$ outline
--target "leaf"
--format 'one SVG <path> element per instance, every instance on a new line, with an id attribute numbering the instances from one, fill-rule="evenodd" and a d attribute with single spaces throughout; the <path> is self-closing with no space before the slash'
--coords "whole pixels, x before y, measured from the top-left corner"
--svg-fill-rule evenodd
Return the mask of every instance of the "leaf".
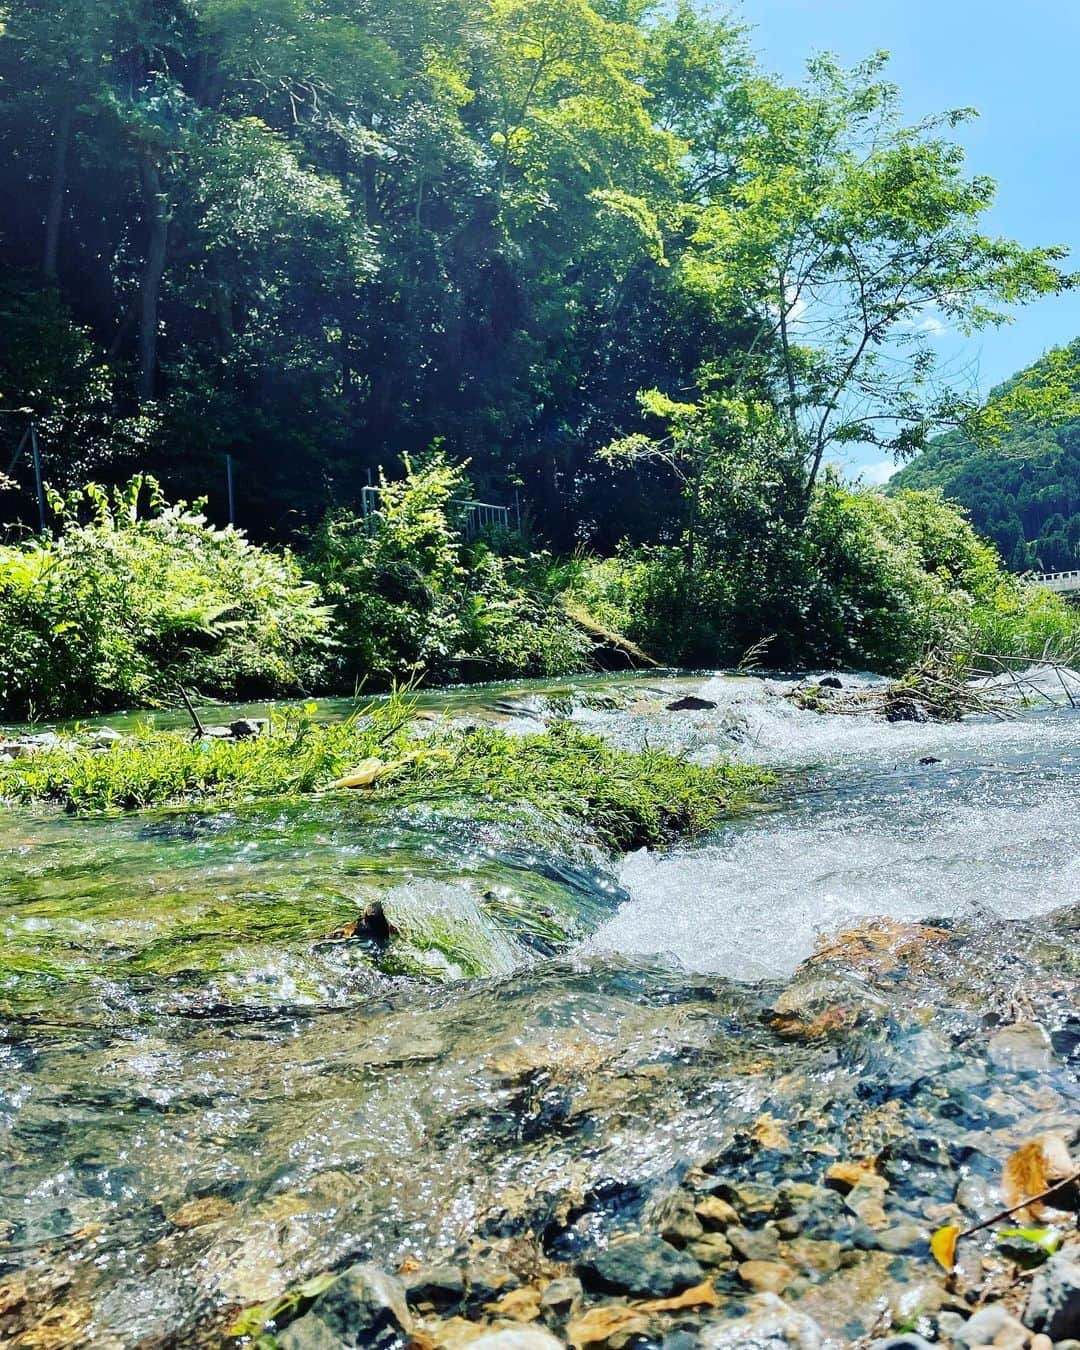
<path id="1" fill-rule="evenodd" d="M 582 1350 L 591 1345 L 605 1343 L 618 1333 L 627 1336 L 647 1333 L 649 1328 L 648 1319 L 639 1310 L 617 1305 L 601 1305 L 592 1308 L 569 1323 L 566 1333 L 568 1344 L 576 1350 Z"/>
<path id="2" fill-rule="evenodd" d="M 650 1313 L 677 1310 L 696 1307 L 716 1307 L 720 1305 L 720 1300 L 710 1279 L 686 1290 L 677 1296 L 649 1301 L 635 1305 L 640 1311 Z"/>
<path id="3" fill-rule="evenodd" d="M 930 1245 L 932 1255 L 947 1273 L 951 1273 L 955 1263 L 955 1254 L 957 1242 L 961 1231 L 957 1225 L 947 1225 L 935 1231 L 931 1238 Z"/>
<path id="4" fill-rule="evenodd" d="M 364 760 L 338 780 L 330 786 L 335 789 L 370 787 L 381 777 L 386 773 L 391 766 L 381 759 L 372 757 Z"/>
<path id="5" fill-rule="evenodd" d="M 1017 1239 L 1034 1244 L 1051 1255 L 1058 1250 L 1062 1241 L 1062 1236 L 1059 1230 L 1052 1228 L 1034 1228 L 1025 1227 L 1001 1230 L 996 1236 L 999 1243 Z"/>
<path id="6" fill-rule="evenodd" d="M 1076 1170 L 1063 1138 L 1054 1134 L 1043 1134 L 1024 1143 L 1009 1156 L 1003 1168 L 1002 1191 L 1008 1209 L 1026 1209 L 1033 1219 L 1041 1219 L 1049 1207 L 1035 1197 L 1040 1197 L 1057 1183 L 1069 1178 Z"/>

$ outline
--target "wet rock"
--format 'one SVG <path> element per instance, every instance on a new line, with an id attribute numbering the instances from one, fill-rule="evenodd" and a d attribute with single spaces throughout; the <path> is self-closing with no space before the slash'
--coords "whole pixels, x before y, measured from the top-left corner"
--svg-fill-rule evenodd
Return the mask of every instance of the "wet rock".
<path id="1" fill-rule="evenodd" d="M 824 1185 L 842 1195 L 846 1195 L 861 1181 L 871 1173 L 871 1169 L 864 1163 L 842 1161 L 833 1164 L 826 1170 L 824 1178 Z"/>
<path id="2" fill-rule="evenodd" d="M 1049 1068 L 1053 1059 L 1053 1052 L 1050 1038 L 1045 1028 L 1037 1022 L 1017 1022 L 1001 1029 L 991 1037 L 988 1047 L 988 1057 L 995 1067 L 1019 1073 L 1035 1073 Z"/>
<path id="3" fill-rule="evenodd" d="M 407 1275 L 404 1279 L 406 1298 L 410 1306 L 427 1305 L 440 1311 L 460 1306 L 466 1295 L 466 1284 L 463 1272 L 458 1266 L 445 1264 L 437 1266 L 424 1267 Z"/>
<path id="4" fill-rule="evenodd" d="M 478 1261 L 470 1265 L 468 1275 L 470 1302 L 481 1304 L 494 1301 L 511 1289 L 519 1286 L 521 1282 L 511 1271 L 494 1261 Z"/>
<path id="5" fill-rule="evenodd" d="M 715 1187 L 714 1194 L 730 1203 L 744 1220 L 753 1217 L 766 1217 L 774 1211 L 778 1194 L 776 1188 L 751 1182 L 732 1183 L 728 1182 L 721 1182 Z"/>
<path id="6" fill-rule="evenodd" d="M 738 1265 L 738 1274 L 741 1281 L 748 1287 L 758 1293 L 766 1292 L 780 1294 L 790 1285 L 796 1274 L 786 1263 L 777 1261 L 747 1260 Z"/>
<path id="7" fill-rule="evenodd" d="M 315 1300 L 308 1314 L 299 1321 L 306 1322 L 312 1318 L 322 1323 L 337 1339 L 337 1344 L 349 1347 L 395 1347 L 412 1328 L 412 1319 L 407 1305 L 405 1288 L 401 1281 L 371 1264 L 361 1264 L 349 1268 L 322 1294 Z M 296 1343 L 291 1350 L 321 1350 L 334 1342 L 310 1340 Z M 303 1334 L 316 1334 L 313 1328 Z"/>
<path id="8" fill-rule="evenodd" d="M 740 1227 L 732 1227 L 727 1230 L 725 1235 L 734 1252 L 744 1261 L 769 1261 L 777 1257 L 779 1244 L 777 1231 L 768 1227 L 755 1231 Z"/>
<path id="9" fill-rule="evenodd" d="M 547 1332 L 536 1328 L 512 1328 L 492 1332 L 488 1332 L 469 1342 L 470 1346 L 481 1350 L 565 1350 L 563 1343 Z"/>
<path id="10" fill-rule="evenodd" d="M 732 1259 L 732 1246 L 721 1232 L 711 1232 L 689 1245 L 688 1250 L 693 1258 L 705 1267 L 714 1268 L 727 1264 Z"/>
<path id="11" fill-rule="evenodd" d="M 1048 1334 L 1055 1342 L 1069 1338 L 1080 1338 L 1080 1263 L 1068 1253 L 1060 1252 L 1049 1259 L 1044 1267 L 1035 1276 L 1023 1318 L 1025 1325 L 1033 1331 Z"/>
<path id="12" fill-rule="evenodd" d="M 91 747 L 95 749 L 108 749 L 124 739 L 123 735 L 114 729 L 105 727 L 95 730 L 90 741 Z"/>
<path id="13" fill-rule="evenodd" d="M 576 1269 L 585 1286 L 607 1292 L 644 1297 L 660 1298 L 671 1296 L 702 1281 L 705 1275 L 698 1262 L 658 1237 L 635 1237 L 617 1242 L 581 1261 Z"/>
<path id="14" fill-rule="evenodd" d="M 871 1342 L 870 1350 L 936 1350 L 933 1346 L 921 1336 L 915 1333 L 910 1332 Z"/>
<path id="15" fill-rule="evenodd" d="M 958 1332 L 954 1339 L 960 1344 L 972 1350 L 977 1346 L 993 1344 L 1007 1350 L 1021 1350 L 1026 1344 L 1029 1334 L 1022 1324 L 1001 1304 L 992 1304 L 977 1311 Z"/>
<path id="16" fill-rule="evenodd" d="M 704 1232 L 703 1223 L 696 1213 L 693 1198 L 680 1190 L 664 1198 L 652 1215 L 649 1226 L 655 1228 L 663 1239 L 678 1247 L 682 1247 L 702 1236 Z"/>
<path id="17" fill-rule="evenodd" d="M 745 1317 L 705 1329 L 698 1340 L 702 1350 L 726 1350 L 730 1347 L 737 1347 L 741 1350 L 783 1350 L 787 1347 L 796 1347 L 800 1350 L 818 1350 L 824 1340 L 821 1330 L 811 1317 L 785 1304 L 777 1295 L 766 1293 L 757 1297 L 752 1311 Z"/>
<path id="18" fill-rule="evenodd" d="M 819 681 L 819 688 L 826 689 L 831 689 L 838 690 L 843 688 L 842 680 L 835 676 L 826 676 Z"/>
<path id="19" fill-rule="evenodd" d="M 898 1224 L 875 1234 L 876 1245 L 886 1252 L 897 1254 L 916 1250 L 927 1245 L 929 1239 L 926 1231 L 914 1224 Z"/>
<path id="20" fill-rule="evenodd" d="M 715 709 L 718 705 L 713 701 L 689 694 L 666 705 L 668 711 L 706 711 Z"/>
<path id="21" fill-rule="evenodd" d="M 209 739 L 230 739 L 234 736 L 230 726 L 215 725 L 213 726 L 208 726 L 203 729 L 203 737 Z"/>
<path id="22" fill-rule="evenodd" d="M 258 737 L 265 731 L 269 724 L 267 719 L 239 719 L 231 723 L 229 727 L 230 734 L 237 739 L 246 739 Z"/>
<path id="23" fill-rule="evenodd" d="M 885 716 L 885 720 L 891 723 L 908 722 L 922 724 L 927 723 L 930 719 L 925 709 L 916 703 L 906 700 L 900 700 L 895 703 Z"/>
<path id="24" fill-rule="evenodd" d="M 544 1287 L 540 1299 L 541 1313 L 546 1321 L 564 1321 L 574 1314 L 580 1305 L 583 1292 L 580 1280 L 573 1276 L 553 1280 Z"/>
<path id="25" fill-rule="evenodd" d="M 276 1334 L 275 1341 L 280 1350 L 342 1350 L 342 1346 L 346 1344 L 338 1334 L 319 1318 L 310 1313 L 290 1323 L 284 1330 Z M 356 1340 L 347 1344 L 356 1345 Z"/>
<path id="26" fill-rule="evenodd" d="M 710 1195 L 698 1201 L 694 1208 L 696 1215 L 706 1229 L 719 1230 L 739 1223 L 739 1215 L 729 1202 L 716 1195 Z"/>
<path id="27" fill-rule="evenodd" d="M 889 1185 L 885 1178 L 867 1173 L 844 1197 L 844 1204 L 861 1222 L 873 1229 L 882 1229 L 888 1224 L 882 1202 Z"/>
<path id="28" fill-rule="evenodd" d="M 815 1240 L 804 1238 L 799 1238 L 789 1244 L 788 1253 L 791 1260 L 808 1269 L 822 1275 L 834 1273 L 840 1266 L 842 1251 L 841 1244 L 834 1240 Z"/>
<path id="29" fill-rule="evenodd" d="M 987 1180 L 980 1176 L 973 1174 L 962 1179 L 956 1188 L 955 1201 L 964 1211 L 980 1220 L 986 1219 L 1000 1208 L 995 1190 Z"/>
<path id="30" fill-rule="evenodd" d="M 921 767 L 926 767 L 942 763 L 942 760 L 936 756 L 928 755 L 920 758 L 918 762 Z"/>

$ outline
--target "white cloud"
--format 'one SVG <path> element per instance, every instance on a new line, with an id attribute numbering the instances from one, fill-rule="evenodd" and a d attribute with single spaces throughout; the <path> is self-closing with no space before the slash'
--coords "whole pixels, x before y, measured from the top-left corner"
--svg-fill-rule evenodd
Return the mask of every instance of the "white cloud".
<path id="1" fill-rule="evenodd" d="M 885 484 L 897 471 L 899 467 L 894 459 L 890 458 L 873 462 L 859 467 L 857 471 L 862 480 L 868 484 L 876 486 Z"/>

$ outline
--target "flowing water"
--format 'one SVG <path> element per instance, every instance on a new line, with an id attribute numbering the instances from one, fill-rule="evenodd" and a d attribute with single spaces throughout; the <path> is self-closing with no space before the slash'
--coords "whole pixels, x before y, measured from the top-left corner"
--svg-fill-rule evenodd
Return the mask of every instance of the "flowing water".
<path id="1" fill-rule="evenodd" d="M 526 734 L 565 714 L 623 745 L 668 745 L 704 762 L 729 754 L 773 765 L 779 779 L 769 801 L 693 847 L 611 860 L 578 832 L 522 812 L 399 810 L 388 818 L 355 796 L 85 821 L 22 810 L 0 814 L 0 1271 L 24 1280 L 57 1337 L 24 1344 L 216 1344 L 224 1314 L 360 1255 L 389 1265 L 529 1233 L 555 1258 L 568 1258 L 648 1210 L 695 1160 L 712 1159 L 749 1178 L 816 1176 L 823 1156 L 894 1149 L 907 1170 L 893 1180 L 897 1214 L 926 1223 L 965 1186 L 988 1188 L 1005 1151 L 1037 1129 L 1077 1125 L 1077 927 L 1080 922 L 1080 714 L 1067 703 L 943 727 L 799 712 L 781 680 L 654 676 L 432 696 L 456 717 L 493 719 Z M 377 901 L 393 935 L 342 930 Z M 763 1119 L 782 1122 L 788 1145 L 747 1146 Z M 1016 1052 L 1000 1031 L 1016 1020 L 1046 1029 Z M 930 1135 L 945 1152 L 928 1168 L 910 1142 Z M 672 713 L 665 704 L 690 691 L 715 707 Z M 853 1322 L 831 1299 L 841 1339 L 854 1339 Z"/>

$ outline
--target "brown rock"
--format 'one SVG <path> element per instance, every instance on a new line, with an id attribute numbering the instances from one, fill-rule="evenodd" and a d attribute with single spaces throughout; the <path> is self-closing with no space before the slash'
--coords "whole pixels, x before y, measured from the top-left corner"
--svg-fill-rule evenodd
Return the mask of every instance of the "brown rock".
<path id="1" fill-rule="evenodd" d="M 697 1203 L 694 1208 L 697 1216 L 706 1229 L 716 1230 L 739 1224 L 739 1215 L 729 1202 L 717 1196 L 706 1196 Z"/>
<path id="2" fill-rule="evenodd" d="M 789 1266 L 781 1262 L 750 1260 L 740 1264 L 738 1268 L 739 1279 L 756 1293 L 768 1293 L 781 1294 L 796 1276 Z"/>

